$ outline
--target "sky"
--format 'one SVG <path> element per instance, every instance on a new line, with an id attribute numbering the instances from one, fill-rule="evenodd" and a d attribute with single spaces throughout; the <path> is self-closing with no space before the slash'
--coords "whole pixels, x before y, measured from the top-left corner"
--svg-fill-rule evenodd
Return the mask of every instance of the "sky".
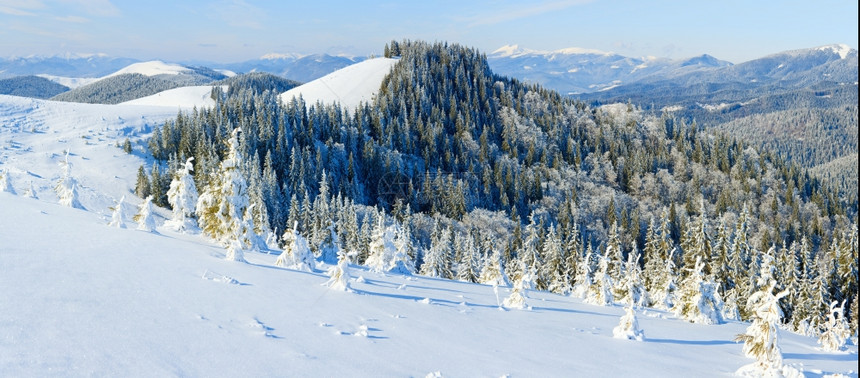
<path id="1" fill-rule="evenodd" d="M 732 0 L 710 1 L 670 0 L 519 0 L 358 1 L 144 0 L 0 0 L 0 57 L 96 53 L 147 60 L 233 62 L 254 59 L 269 53 L 324 53 L 357 56 L 381 55 L 386 41 L 408 39 L 456 42 L 489 53 L 509 43 L 536 50 L 554 50 L 572 47 L 595 49 L 633 57 L 653 56 L 680 59 L 705 54 L 737 63 L 782 51 L 839 43 L 858 48 L 858 4 L 852 0 L 766 1 Z"/>

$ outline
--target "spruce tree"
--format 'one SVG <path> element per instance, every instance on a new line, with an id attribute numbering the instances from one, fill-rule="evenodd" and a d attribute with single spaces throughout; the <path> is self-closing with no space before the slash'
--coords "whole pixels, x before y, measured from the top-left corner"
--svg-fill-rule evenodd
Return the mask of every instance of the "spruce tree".
<path id="1" fill-rule="evenodd" d="M 703 271 L 705 264 L 700 258 L 697 258 L 687 277 L 682 280 L 678 292 L 677 300 L 673 305 L 672 309 L 676 316 L 694 323 L 703 324 L 720 324 L 722 321 L 722 301 L 718 294 L 714 283 L 707 280 Z"/>
<path id="2" fill-rule="evenodd" d="M 71 174 L 72 165 L 69 161 L 69 152 L 66 151 L 65 159 L 61 164 L 62 175 L 59 182 L 54 188 L 59 198 L 59 203 L 64 206 L 75 208 L 84 209 L 78 199 L 78 186 L 77 181 Z"/>
<path id="3" fill-rule="evenodd" d="M 205 187 L 196 204 L 196 212 L 199 224 L 205 234 L 227 246 L 233 245 L 231 239 L 238 234 L 241 222 L 249 205 L 247 184 L 239 168 L 242 161 L 241 154 L 239 150 L 239 134 L 241 129 L 234 129 L 228 142 L 228 150 L 227 157 L 220 163 L 218 172 L 211 183 Z"/>
<path id="4" fill-rule="evenodd" d="M 837 307 L 838 301 L 832 301 L 828 309 L 827 319 L 822 328 L 822 332 L 818 339 L 818 343 L 821 345 L 823 350 L 828 351 L 838 351 L 842 350 L 845 344 L 846 340 L 850 338 L 851 334 L 850 327 L 845 318 L 844 311 L 844 300 L 841 306 Z"/>
<path id="5" fill-rule="evenodd" d="M 153 196 L 148 196 L 139 206 L 139 210 L 133 219 L 138 224 L 137 229 L 143 231 L 156 233 L 156 227 L 155 220 L 153 216 L 153 204 L 152 206 Z"/>
<path id="6" fill-rule="evenodd" d="M 123 212 L 122 208 L 124 200 L 124 196 L 122 196 L 115 206 L 110 208 L 112 212 L 112 218 L 110 222 L 109 221 L 109 226 L 113 227 L 122 228 L 126 228 L 126 226 L 123 217 Z"/>

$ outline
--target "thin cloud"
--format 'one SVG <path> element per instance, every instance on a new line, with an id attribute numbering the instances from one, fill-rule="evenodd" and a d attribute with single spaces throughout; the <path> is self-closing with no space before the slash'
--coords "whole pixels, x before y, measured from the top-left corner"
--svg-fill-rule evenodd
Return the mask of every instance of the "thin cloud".
<path id="1" fill-rule="evenodd" d="M 262 29 L 263 27 L 259 21 L 265 17 L 266 13 L 260 8 L 252 5 L 242 0 L 226 0 L 218 2 L 212 6 L 218 18 L 226 22 L 229 26 L 254 29 Z"/>
<path id="2" fill-rule="evenodd" d="M 590 3 L 593 0 L 565 0 L 563 1 L 552 1 L 529 5 L 519 5 L 515 7 L 510 7 L 494 12 L 485 13 L 469 17 L 467 21 L 469 27 L 492 25 L 515 20 L 534 16 L 550 12 L 557 11 L 579 5 Z"/>
<path id="3" fill-rule="evenodd" d="M 63 22 L 74 23 L 87 23 L 91 20 L 84 17 L 69 15 L 70 16 L 54 17 L 55 20 Z"/>
<path id="4" fill-rule="evenodd" d="M 12 0 L 0 0 L 0 13 L 15 16 L 37 16 L 33 11 L 44 8 L 44 4 L 40 1 Z"/>
<path id="5" fill-rule="evenodd" d="M 86 14 L 97 16 L 112 17 L 121 15 L 121 11 L 109 0 L 60 0 L 60 2 L 70 4 L 81 7 Z"/>

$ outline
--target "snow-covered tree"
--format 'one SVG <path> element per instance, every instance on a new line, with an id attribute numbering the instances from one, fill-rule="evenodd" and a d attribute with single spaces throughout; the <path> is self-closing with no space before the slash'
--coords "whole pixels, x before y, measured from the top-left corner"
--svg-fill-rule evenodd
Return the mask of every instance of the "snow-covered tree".
<path id="1" fill-rule="evenodd" d="M 32 181 L 29 181 L 28 188 L 28 189 L 25 193 L 26 197 L 35 199 L 38 198 L 37 193 Z"/>
<path id="2" fill-rule="evenodd" d="M 431 238 L 431 245 L 424 258 L 424 262 L 421 268 L 421 274 L 429 277 L 452 278 L 452 273 L 450 267 L 450 230 L 438 228 Z"/>
<path id="3" fill-rule="evenodd" d="M 609 265 L 608 258 L 601 254 L 598 258 L 598 268 L 594 275 L 594 279 L 588 290 L 585 300 L 586 303 L 605 306 L 614 303 L 613 289 L 614 285 L 609 273 Z"/>
<path id="4" fill-rule="evenodd" d="M 656 308 L 667 310 L 674 308 L 676 300 L 676 275 L 674 257 L 676 250 L 674 247 L 669 253 L 658 276 L 652 282 L 654 286 L 648 289 L 649 297 Z"/>
<path id="5" fill-rule="evenodd" d="M 850 338 L 851 334 L 850 327 L 844 316 L 844 300 L 841 306 L 837 307 L 838 301 L 832 301 L 830 305 L 826 321 L 823 326 L 822 332 L 817 341 L 825 351 L 838 351 L 842 350 L 845 344 L 846 340 Z"/>
<path id="6" fill-rule="evenodd" d="M 781 298 L 787 295 L 787 291 L 774 294 L 774 289 L 777 281 L 771 279 L 766 285 L 762 285 L 760 290 L 754 293 L 747 301 L 747 307 L 751 312 L 752 323 L 746 328 L 746 333 L 737 335 L 735 341 L 744 341 L 743 350 L 746 356 L 754 358 L 757 362 L 744 366 L 736 372 L 741 375 L 756 376 L 774 376 L 779 377 L 784 376 L 786 371 L 792 371 L 791 367 L 784 366 L 779 342 L 778 326 L 783 315 L 778 303 Z"/>
<path id="7" fill-rule="evenodd" d="M 632 299 L 628 299 L 625 309 L 625 314 L 621 318 L 618 326 L 613 329 L 613 337 L 615 338 L 639 341 L 643 341 L 644 337 L 644 331 L 639 328 L 638 321 L 635 315 L 634 308 L 634 303 Z"/>
<path id="8" fill-rule="evenodd" d="M 300 235 L 296 229 L 298 224 L 294 223 L 293 228 L 286 229 L 283 235 L 284 247 L 283 251 L 276 261 L 277 266 L 295 270 L 306 271 L 313 271 L 314 261 L 313 255 L 310 250 L 306 239 Z"/>
<path id="9" fill-rule="evenodd" d="M 68 161 L 69 156 L 69 152 L 66 150 L 65 161 L 60 163 L 62 172 L 62 175 L 58 183 L 54 188 L 59 198 L 59 203 L 64 206 L 75 208 L 84 208 L 78 200 L 77 181 L 71 174 L 72 164 Z"/>
<path id="10" fill-rule="evenodd" d="M 465 282 L 477 282 L 479 273 L 479 256 L 475 241 L 471 234 L 467 232 L 457 236 L 462 242 L 455 242 L 455 245 L 459 245 L 460 249 L 460 257 L 457 263 L 457 272 L 456 279 Z"/>
<path id="11" fill-rule="evenodd" d="M 633 249 L 628 255 L 628 260 L 625 269 L 625 274 L 622 278 L 622 285 L 626 287 L 624 291 L 624 296 L 620 300 L 625 303 L 631 301 L 636 306 L 644 307 L 650 305 L 650 300 L 642 279 L 642 272 L 638 262 L 639 255 L 638 250 L 634 245 Z"/>
<path id="12" fill-rule="evenodd" d="M 589 243 L 584 254 L 581 257 L 576 266 L 576 274 L 574 278 L 574 285 L 570 294 L 576 297 L 584 299 L 587 297 L 589 290 L 593 283 L 592 261 L 593 251 L 590 243 Z"/>
<path id="13" fill-rule="evenodd" d="M 123 213 L 122 208 L 124 201 L 124 196 L 122 196 L 115 206 L 111 208 L 112 212 L 112 218 L 108 226 L 114 227 L 121 228 L 126 228 L 126 226 L 123 217 Z"/>
<path id="14" fill-rule="evenodd" d="M 235 235 L 249 205 L 248 188 L 246 181 L 239 168 L 241 164 L 241 154 L 239 150 L 239 134 L 241 130 L 237 128 L 233 131 L 228 143 L 228 155 L 220 164 L 218 171 L 199 197 L 196 206 L 196 211 L 199 224 L 204 233 L 226 245 L 232 244 L 231 238 Z"/>
<path id="15" fill-rule="evenodd" d="M 722 321 L 722 301 L 717 292 L 715 284 L 706 279 L 703 270 L 706 264 L 698 257 L 694 265 L 689 274 L 681 283 L 678 292 L 677 300 L 672 309 L 676 316 L 694 323 L 703 324 L 720 324 Z"/>
<path id="16" fill-rule="evenodd" d="M 330 278 L 324 285 L 334 290 L 351 292 L 352 291 L 349 285 L 350 274 L 349 265 L 350 258 L 348 254 L 342 250 L 338 252 L 338 261 L 337 265 L 330 267 L 327 272 Z"/>
<path id="17" fill-rule="evenodd" d="M 183 167 L 176 171 L 167 194 L 168 201 L 172 208 L 172 218 L 165 222 L 165 226 L 174 230 L 180 232 L 196 229 L 196 222 L 194 218 L 197 202 L 199 197 L 193 177 L 192 173 L 193 169 L 193 157 L 189 157 L 186 161 Z"/>
<path id="18" fill-rule="evenodd" d="M 390 260 L 390 263 L 387 269 L 390 272 L 399 274 L 410 275 L 415 272 L 415 264 L 412 251 L 412 241 L 411 230 L 408 224 L 400 225 L 396 223 L 390 227 L 391 231 L 394 235 L 392 242 L 393 248 L 393 254 Z"/>
<path id="19" fill-rule="evenodd" d="M 481 284 L 497 286 L 510 286 L 505 273 L 501 253 L 498 249 L 493 248 L 490 254 L 484 258 L 483 266 L 479 280 Z"/>
<path id="20" fill-rule="evenodd" d="M 134 216 L 133 220 L 138 224 L 137 229 L 140 230 L 150 232 L 156 232 L 156 225 L 155 220 L 153 216 L 153 207 L 152 203 L 153 197 L 149 196 L 139 205 L 139 209 L 138 213 Z"/>
<path id="21" fill-rule="evenodd" d="M 547 290 L 558 294 L 567 295 L 571 290 L 568 278 L 565 273 L 564 264 L 564 257 L 561 242 L 556 232 L 554 225 L 551 225 L 543 243 L 542 253 L 544 260 L 542 267 L 544 277 L 546 277 L 548 283 Z"/>
<path id="22" fill-rule="evenodd" d="M 386 248 L 386 242 L 385 238 L 386 230 L 384 218 L 384 214 L 379 214 L 376 218 L 375 224 L 372 230 L 371 240 L 369 246 L 369 254 L 365 262 L 365 265 L 375 272 L 385 272 L 389 266 L 391 257 L 390 253 L 390 248 Z"/>
<path id="23" fill-rule="evenodd" d="M 525 267 L 521 267 L 522 272 L 516 279 L 510 294 L 503 302 L 503 306 L 508 308 L 523 309 L 529 308 L 527 301 L 528 297 L 527 290 L 532 289 L 534 285 L 534 273 L 532 269 Z"/>
<path id="24" fill-rule="evenodd" d="M 0 192 L 5 192 L 13 194 L 17 194 L 11 184 L 9 178 L 9 172 L 4 170 L 0 169 Z"/>

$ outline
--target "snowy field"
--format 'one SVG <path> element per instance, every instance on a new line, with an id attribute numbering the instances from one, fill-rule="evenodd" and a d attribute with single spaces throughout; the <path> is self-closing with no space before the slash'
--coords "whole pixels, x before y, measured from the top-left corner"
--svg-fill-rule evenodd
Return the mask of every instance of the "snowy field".
<path id="1" fill-rule="evenodd" d="M 322 264 L 312 274 L 275 267 L 278 251 L 245 254 L 248 264 L 224 261 L 225 250 L 200 235 L 176 234 L 160 226 L 157 234 L 135 230 L 131 218 L 141 200 L 131 193 L 139 165 L 145 161 L 140 140 L 156 125 L 177 115 L 178 104 L 166 100 L 148 105 L 99 105 L 64 103 L 0 95 L 0 170 L 7 174 L 16 194 L 0 193 L 0 376 L 406 376 L 485 377 L 656 376 L 698 377 L 730 375 L 753 360 L 743 355 L 742 346 L 732 340 L 748 326 L 740 321 L 710 326 L 687 323 L 662 310 L 640 309 L 634 311 L 645 334 L 644 342 L 613 339 L 613 331 L 625 309 L 620 306 L 592 306 L 576 298 L 529 291 L 528 310 L 501 309 L 499 303 L 510 294 L 510 289 L 414 276 L 386 275 L 351 266 L 353 292 L 334 291 L 322 285 L 328 279 Z M 814 339 L 783 331 L 780 344 L 785 361 L 811 377 L 839 374 L 856 377 L 858 357 L 856 345 L 843 352 L 823 352 Z M 61 207 L 53 190 L 67 149 L 84 210 Z M 110 209 L 124 195 L 127 229 L 109 228 Z M 129 137 L 136 149 L 128 155 L 117 145 Z M 26 198 L 31 184 L 37 198 Z M 160 209 L 159 225 L 168 213 Z"/>

